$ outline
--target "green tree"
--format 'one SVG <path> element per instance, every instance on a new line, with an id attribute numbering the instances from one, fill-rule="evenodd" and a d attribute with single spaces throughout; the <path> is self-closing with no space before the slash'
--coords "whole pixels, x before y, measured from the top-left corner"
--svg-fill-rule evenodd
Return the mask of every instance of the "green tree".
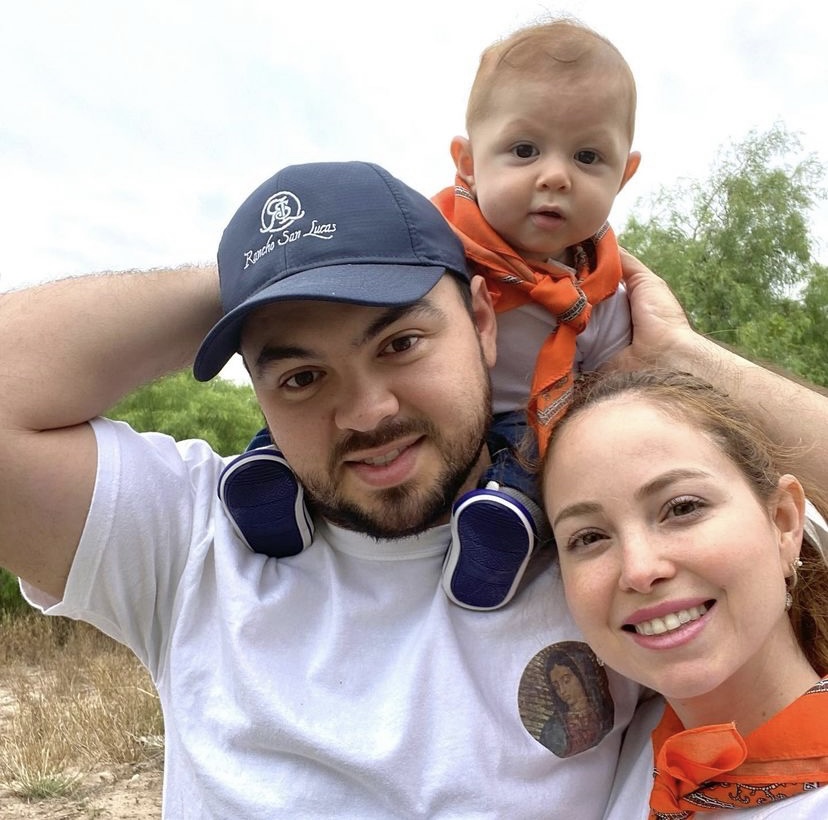
<path id="1" fill-rule="evenodd" d="M 19 614 L 29 610 L 28 606 L 23 599 L 19 589 L 18 579 L 10 573 L 0 568 L 0 622 L 5 615 Z"/>
<path id="2" fill-rule="evenodd" d="M 141 387 L 126 397 L 107 413 L 107 417 L 125 421 L 140 432 L 155 431 L 166 433 L 179 440 L 195 438 L 204 439 L 220 454 L 229 455 L 242 452 L 251 438 L 263 425 L 263 419 L 252 388 L 218 378 L 206 383 L 198 382 L 187 369 Z"/>
<path id="3" fill-rule="evenodd" d="M 667 280 L 698 330 L 734 347 L 751 358 L 775 363 L 823 385 L 828 383 L 825 359 L 828 351 L 827 270 L 814 260 L 809 217 L 817 201 L 825 195 L 822 186 L 824 168 L 814 156 L 803 156 L 799 139 L 779 124 L 764 134 L 753 133 L 726 151 L 708 179 L 660 191 L 651 204 L 653 214 L 646 222 L 634 214 L 620 236 L 621 243 Z"/>

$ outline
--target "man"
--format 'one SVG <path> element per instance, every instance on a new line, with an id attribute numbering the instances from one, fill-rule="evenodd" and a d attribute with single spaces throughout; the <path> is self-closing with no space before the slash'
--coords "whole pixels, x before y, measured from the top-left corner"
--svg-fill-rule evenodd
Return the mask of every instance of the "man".
<path id="1" fill-rule="evenodd" d="M 186 270 L 73 279 L 5 296 L 0 305 L 0 563 L 21 577 L 31 601 L 51 613 L 87 620 L 131 647 L 153 675 L 164 709 L 166 740 L 164 815 L 169 818 L 384 817 L 601 817 L 623 732 L 636 704 L 638 688 L 596 665 L 615 725 L 572 761 L 556 756 L 534 739 L 546 719 L 542 660 L 555 643 L 581 640 L 568 616 L 555 569 L 542 566 L 514 604 L 491 614 L 460 610 L 442 594 L 439 582 L 452 500 L 476 481 L 488 458 L 482 443 L 488 419 L 487 372 L 495 357 L 495 316 L 482 280 L 468 281 L 461 246 L 430 202 L 377 167 L 359 162 L 290 166 L 264 183 L 243 203 L 224 232 L 218 255 L 221 289 L 211 271 Z M 176 442 L 97 418 L 134 387 L 193 361 L 199 378 L 215 375 L 236 349 L 242 352 L 269 426 L 306 489 L 315 515 L 314 544 L 296 556 L 275 561 L 245 549 L 217 501 L 216 484 L 225 462 L 201 442 Z M 670 318 L 672 345 L 694 337 L 679 314 Z M 637 288 L 652 287 L 669 314 L 671 299 L 639 269 Z"/>

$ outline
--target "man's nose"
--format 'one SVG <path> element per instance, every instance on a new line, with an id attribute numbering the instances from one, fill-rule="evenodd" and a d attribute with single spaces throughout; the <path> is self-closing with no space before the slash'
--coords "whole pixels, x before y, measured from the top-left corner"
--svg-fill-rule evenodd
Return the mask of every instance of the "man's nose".
<path id="1" fill-rule="evenodd" d="M 338 398 L 335 413 L 335 423 L 339 429 L 366 432 L 374 429 L 387 419 L 395 416 L 399 411 L 399 402 L 394 391 L 381 379 L 366 377 L 349 383 L 341 392 Z"/>

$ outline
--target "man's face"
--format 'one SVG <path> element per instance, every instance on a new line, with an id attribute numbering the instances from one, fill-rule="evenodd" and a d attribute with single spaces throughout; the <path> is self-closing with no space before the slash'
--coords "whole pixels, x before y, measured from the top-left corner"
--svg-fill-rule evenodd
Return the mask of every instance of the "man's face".
<path id="1" fill-rule="evenodd" d="M 494 362 L 495 323 L 490 301 L 479 276 L 473 286 L 473 316 L 469 314 L 453 277 L 446 275 L 419 303 L 401 308 L 381 308 L 320 301 L 295 301 L 270 304 L 254 312 L 245 324 L 241 349 L 272 435 L 302 482 L 311 506 L 334 523 L 378 537 L 395 537 L 416 533 L 431 525 L 447 521 L 452 502 L 460 492 L 475 486 L 480 471 L 481 445 L 490 420 L 490 386 L 488 369 Z"/>

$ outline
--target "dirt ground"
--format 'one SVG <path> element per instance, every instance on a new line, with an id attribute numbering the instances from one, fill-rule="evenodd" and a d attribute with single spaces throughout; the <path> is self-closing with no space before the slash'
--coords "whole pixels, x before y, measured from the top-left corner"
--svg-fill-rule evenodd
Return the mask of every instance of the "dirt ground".
<path id="1" fill-rule="evenodd" d="M 84 777 L 77 792 L 73 796 L 40 800 L 35 802 L 23 801 L 0 788 L 0 819 L 5 820 L 158 820 L 161 816 L 161 791 L 162 771 L 160 762 L 143 768 L 125 767 L 119 770 L 107 769 Z"/>
<path id="2" fill-rule="evenodd" d="M 158 820 L 161 816 L 162 756 L 159 752 L 157 759 L 141 765 L 106 768 L 83 776 L 72 796 L 31 801 L 21 800 L 0 784 L 0 820 Z M 0 687 L 0 731 L 4 730 L 12 705 L 12 699 L 7 691 Z"/>

